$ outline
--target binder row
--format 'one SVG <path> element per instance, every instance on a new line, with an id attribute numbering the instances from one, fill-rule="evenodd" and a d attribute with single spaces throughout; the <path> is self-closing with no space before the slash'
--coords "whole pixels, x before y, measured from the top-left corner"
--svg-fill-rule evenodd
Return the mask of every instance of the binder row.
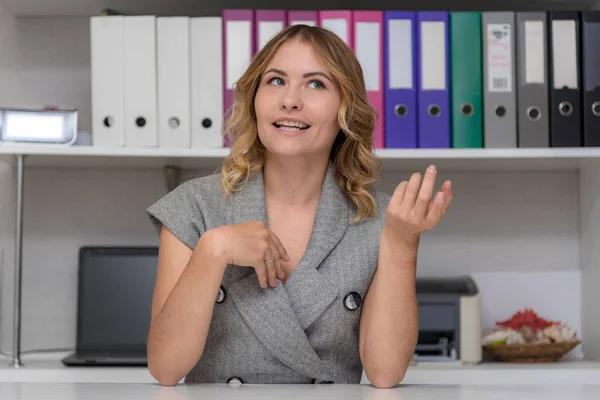
<path id="1" fill-rule="evenodd" d="M 279 31 L 291 24 L 318 25 L 332 30 L 352 48 L 362 66 L 369 100 L 379 115 L 374 132 L 374 147 L 379 148 L 484 148 L 600 146 L 600 11 L 481 12 L 477 11 L 383 11 L 331 10 L 313 11 L 225 9 L 220 17 L 101 16 L 91 18 L 92 116 L 93 142 L 97 146 L 160 147 L 227 147 L 221 136 L 223 113 L 231 105 L 234 85 L 256 53 Z"/>

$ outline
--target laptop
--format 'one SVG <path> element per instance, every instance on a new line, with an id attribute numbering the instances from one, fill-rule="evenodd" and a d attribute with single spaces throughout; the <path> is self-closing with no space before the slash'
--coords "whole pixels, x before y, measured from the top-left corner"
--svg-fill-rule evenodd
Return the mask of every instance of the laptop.
<path id="1" fill-rule="evenodd" d="M 151 306 L 158 260 L 158 247 L 113 247 L 83 246 L 79 252 L 79 263 L 76 352 L 62 359 L 62 363 L 67 366 L 147 366 L 146 344 L 151 318 Z"/>

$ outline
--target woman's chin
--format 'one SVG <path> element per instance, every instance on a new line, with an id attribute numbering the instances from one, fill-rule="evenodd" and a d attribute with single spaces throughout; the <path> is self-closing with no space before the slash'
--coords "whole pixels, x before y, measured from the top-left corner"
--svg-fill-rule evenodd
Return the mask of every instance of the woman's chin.
<path id="1" fill-rule="evenodd" d="M 309 153 L 304 149 L 300 148 L 297 146 L 292 147 L 290 146 L 270 146 L 272 147 L 267 147 L 267 151 L 273 155 L 284 157 L 297 157 L 306 155 Z"/>
<path id="2" fill-rule="evenodd" d="M 312 142 L 312 138 L 298 136 L 293 138 L 276 136 L 266 138 L 267 140 L 263 141 L 268 152 L 275 156 L 288 157 L 296 157 L 311 156 L 321 152 L 327 152 L 327 149 L 320 149 L 316 147 L 316 143 Z"/>

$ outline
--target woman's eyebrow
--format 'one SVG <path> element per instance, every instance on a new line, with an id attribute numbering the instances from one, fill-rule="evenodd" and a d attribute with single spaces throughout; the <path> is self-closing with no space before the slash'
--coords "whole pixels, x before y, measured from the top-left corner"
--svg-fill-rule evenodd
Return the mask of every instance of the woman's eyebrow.
<path id="1" fill-rule="evenodd" d="M 329 80 L 330 81 L 332 81 L 326 74 L 322 72 L 317 71 L 315 72 L 309 72 L 304 74 L 302 78 L 307 78 L 315 76 L 321 76 Z M 273 72 L 282 76 L 288 76 L 286 75 L 288 74 L 281 70 L 275 68 L 271 68 L 265 72 L 265 74 Z"/>
<path id="2" fill-rule="evenodd" d="M 325 73 L 321 72 L 308 72 L 310 73 L 306 73 L 302 76 L 305 78 L 307 78 L 315 76 L 321 76 L 325 78 L 330 81 L 332 81 Z"/>

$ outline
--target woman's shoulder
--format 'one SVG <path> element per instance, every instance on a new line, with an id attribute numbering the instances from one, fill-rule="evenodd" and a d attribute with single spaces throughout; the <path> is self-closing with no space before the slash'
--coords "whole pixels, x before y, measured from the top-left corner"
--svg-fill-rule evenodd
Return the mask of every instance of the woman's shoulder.
<path id="1" fill-rule="evenodd" d="M 373 189 L 370 193 L 375 202 L 373 212 L 367 217 L 357 224 L 351 224 L 353 225 L 362 232 L 367 232 L 364 234 L 370 234 L 370 232 L 377 232 L 382 228 L 385 221 L 385 211 L 392 197 L 392 196 L 383 191 Z M 356 206 L 352 206 L 353 212 L 356 212 Z"/>
<path id="2" fill-rule="evenodd" d="M 178 195 L 186 196 L 200 200 L 209 200 L 212 198 L 221 198 L 224 194 L 221 184 L 221 177 L 219 173 L 214 173 L 207 175 L 190 179 L 182 183 L 170 193 Z"/>
<path id="3" fill-rule="evenodd" d="M 193 248 L 199 238 L 208 228 L 206 215 L 218 216 L 221 212 L 224 205 L 224 193 L 222 189 L 219 174 L 215 173 L 204 176 L 190 179 L 185 181 L 152 204 L 146 210 L 148 216 L 155 229 L 159 232 L 164 225 L 177 237 L 189 247 Z"/>
<path id="4" fill-rule="evenodd" d="M 217 206 L 223 203 L 223 199 L 224 193 L 221 184 L 220 176 L 217 172 L 212 174 L 190 179 L 183 182 L 174 189 L 169 192 L 157 201 L 151 208 L 160 206 L 165 207 L 183 207 L 189 211 L 202 211 L 203 208 Z"/>
<path id="5" fill-rule="evenodd" d="M 386 192 L 380 190 L 376 190 L 374 195 L 376 206 L 375 219 L 382 223 L 384 219 L 385 215 L 385 210 L 391 200 L 392 196 Z"/>

